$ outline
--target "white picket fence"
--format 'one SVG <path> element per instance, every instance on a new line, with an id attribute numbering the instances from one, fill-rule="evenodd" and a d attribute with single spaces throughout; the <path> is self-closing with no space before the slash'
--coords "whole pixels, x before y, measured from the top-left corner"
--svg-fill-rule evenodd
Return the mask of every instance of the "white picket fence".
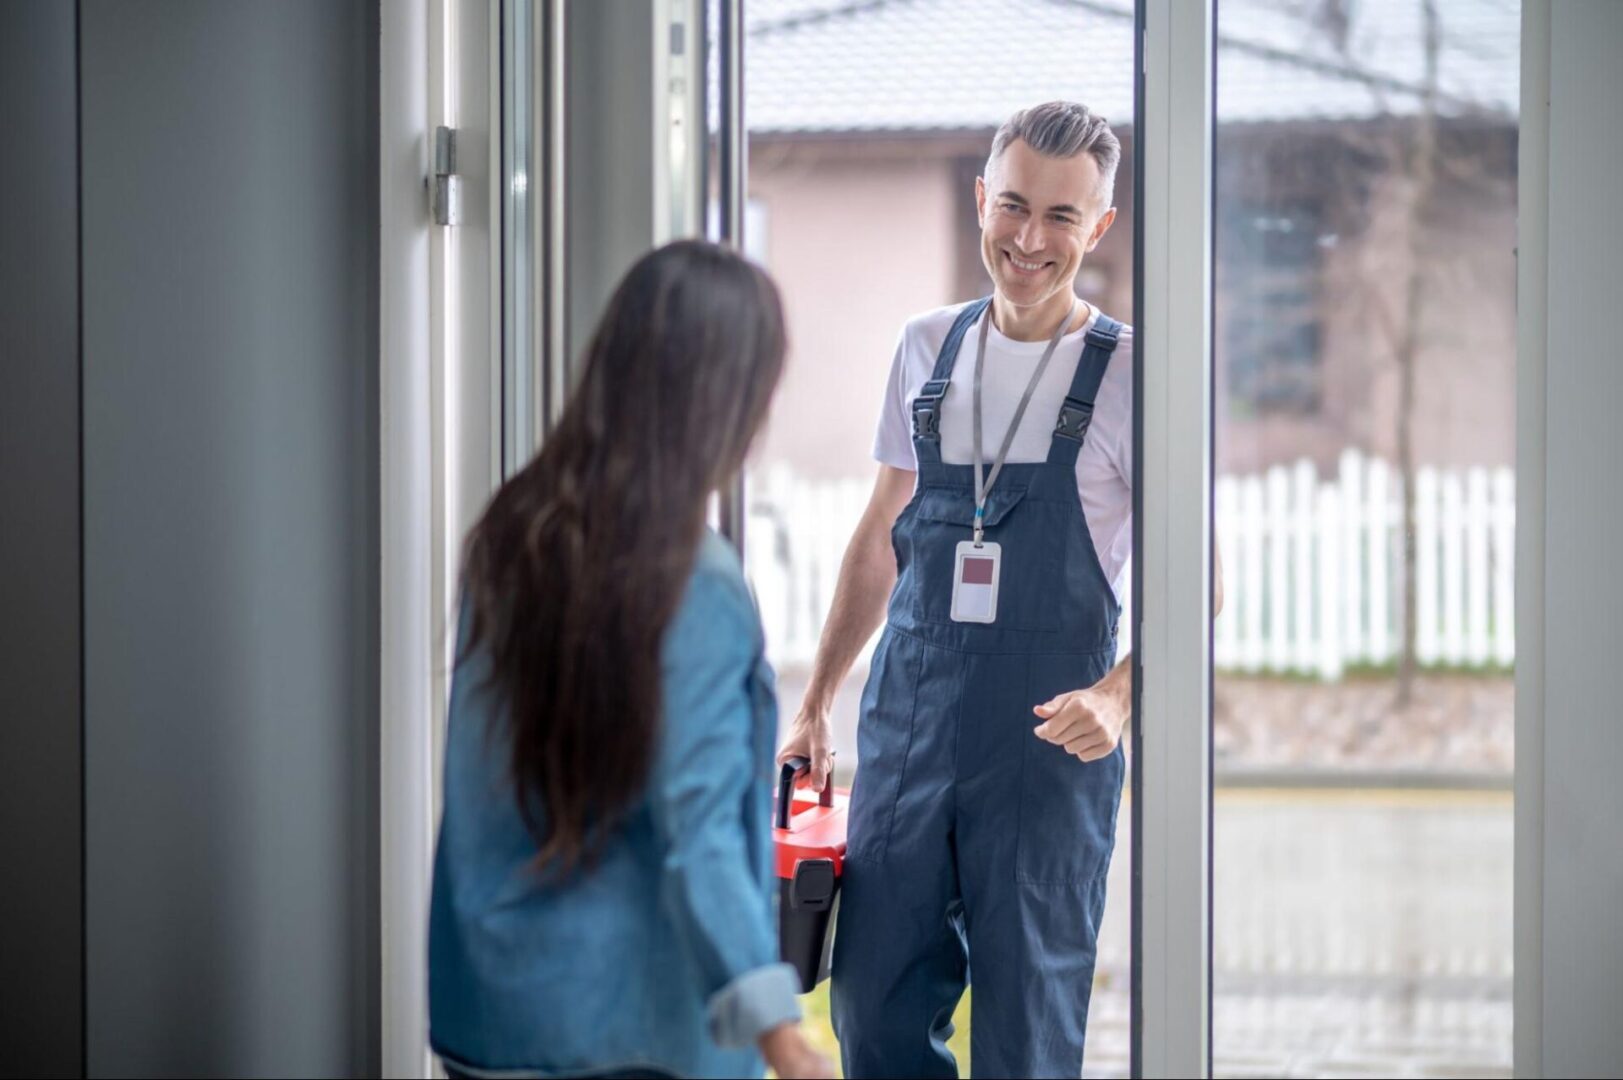
<path id="1" fill-rule="evenodd" d="M 1320 482 L 1311 463 L 1277 467 L 1260 476 L 1221 477 L 1215 487 L 1215 513 L 1231 605 L 1217 621 L 1214 645 L 1216 665 L 1243 671 L 1302 672 L 1335 679 L 1349 663 L 1386 664 L 1402 650 L 1402 487 L 1386 462 L 1349 451 L 1342 455 L 1337 478 Z M 1416 658 L 1421 664 L 1510 665 L 1514 659 L 1514 576 L 1515 484 L 1510 469 L 1420 470 L 1416 471 Z"/>
<path id="2" fill-rule="evenodd" d="M 1222 475 L 1215 483 L 1215 522 L 1225 570 L 1226 604 L 1214 627 L 1214 660 L 1219 669 L 1259 673 L 1299 673 L 1335 680 L 1349 664 L 1381 665 L 1394 661 L 1402 648 L 1402 486 L 1388 463 L 1347 450 L 1334 477 L 1322 479 L 1307 460 L 1254 475 Z M 1422 665 L 1509 665 L 1514 661 L 1514 478 L 1510 469 L 1421 470 L 1416 474 L 1416 657 Z M 870 494 L 867 481 L 807 482 L 781 466 L 751 476 L 746 551 L 773 657 L 782 666 L 810 664 L 832 596 L 843 552 Z"/>
<path id="3" fill-rule="evenodd" d="M 779 668 L 810 666 L 826 614 L 830 608 L 843 554 L 865 507 L 873 485 L 868 480 L 807 481 L 781 465 L 750 474 L 747 482 L 746 569 L 754 587 L 772 660 Z M 865 645 L 858 666 L 865 668 L 877 635 Z"/>

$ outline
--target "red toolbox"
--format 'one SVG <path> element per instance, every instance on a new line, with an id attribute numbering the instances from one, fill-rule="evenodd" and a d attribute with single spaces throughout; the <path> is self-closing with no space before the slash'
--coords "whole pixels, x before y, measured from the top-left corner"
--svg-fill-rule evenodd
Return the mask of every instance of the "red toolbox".
<path id="1" fill-rule="evenodd" d="M 779 881 L 778 914 L 781 957 L 796 967 L 804 994 L 828 975 L 833 919 L 837 904 L 846 847 L 848 789 L 834 789 L 831 777 L 821 794 L 795 787 L 795 780 L 806 773 L 809 763 L 805 758 L 791 758 L 782 765 L 776 799 L 773 834 L 776 870 Z"/>

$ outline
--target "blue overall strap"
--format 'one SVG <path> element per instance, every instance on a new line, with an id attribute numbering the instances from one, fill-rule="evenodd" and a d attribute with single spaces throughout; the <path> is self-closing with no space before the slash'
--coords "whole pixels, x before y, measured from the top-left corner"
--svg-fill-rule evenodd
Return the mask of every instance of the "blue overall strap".
<path id="1" fill-rule="evenodd" d="M 919 464 L 940 464 L 940 433 L 939 428 L 941 401 L 948 387 L 960 346 L 970 326 L 974 324 L 991 302 L 990 297 L 968 303 L 955 319 L 940 349 L 932 375 L 911 403 L 913 444 Z"/>
<path id="2" fill-rule="evenodd" d="M 1085 337 L 1085 346 L 1076 368 L 1068 394 L 1063 404 L 1053 433 L 1048 462 L 1074 465 L 1090 424 L 1096 396 L 1124 325 L 1101 312 Z"/>

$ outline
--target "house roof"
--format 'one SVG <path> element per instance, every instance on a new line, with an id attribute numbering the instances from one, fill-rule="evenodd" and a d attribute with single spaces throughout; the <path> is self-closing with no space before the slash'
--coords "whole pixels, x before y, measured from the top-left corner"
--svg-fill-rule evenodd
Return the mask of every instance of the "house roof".
<path id="1" fill-rule="evenodd" d="M 1131 123 L 1133 10 L 1130 0 L 747 0 L 747 118 L 752 133 L 921 133 L 991 129 L 1017 109 L 1043 99 L 1082 100 L 1117 124 Z M 1225 0 L 1220 9 L 1217 106 L 1219 121 L 1292 121 L 1349 119 L 1411 114 L 1420 108 L 1423 67 L 1421 0 Z M 1512 122 L 1519 102 L 1519 0 L 1440 0 L 1439 109 L 1444 116 L 1480 115 Z M 1323 18 L 1326 11 L 1346 15 L 1339 32 Z"/>

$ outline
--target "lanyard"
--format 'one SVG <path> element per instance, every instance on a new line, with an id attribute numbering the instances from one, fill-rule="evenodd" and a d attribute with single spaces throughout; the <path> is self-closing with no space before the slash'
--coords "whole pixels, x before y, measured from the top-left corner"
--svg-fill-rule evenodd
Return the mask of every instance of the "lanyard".
<path id="1" fill-rule="evenodd" d="M 1076 312 L 1076 302 L 1073 296 L 1073 304 L 1055 330 L 1026 388 L 1007 430 L 989 475 L 983 480 L 981 421 L 982 380 L 986 347 L 993 311 L 989 304 L 982 317 L 973 382 L 973 420 L 972 431 L 976 505 L 973 527 L 974 545 L 980 547 L 982 542 L 986 498 L 1000 472 L 1024 413 L 1043 374 Z"/>

